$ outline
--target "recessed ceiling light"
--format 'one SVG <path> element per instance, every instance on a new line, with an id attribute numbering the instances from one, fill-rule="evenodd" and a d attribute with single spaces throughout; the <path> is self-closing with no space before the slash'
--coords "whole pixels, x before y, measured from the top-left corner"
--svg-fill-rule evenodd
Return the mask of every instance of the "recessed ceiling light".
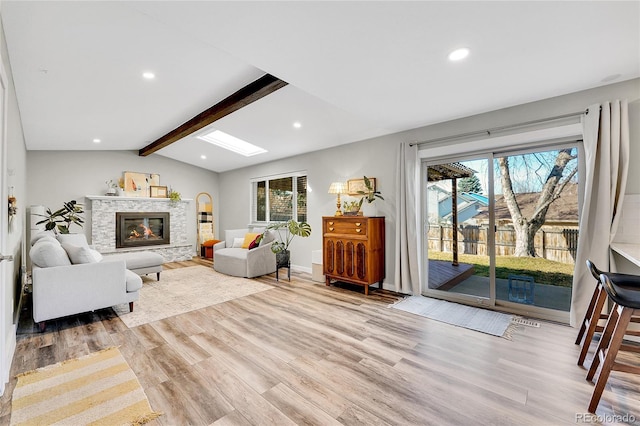
<path id="1" fill-rule="evenodd" d="M 201 155 L 200 158 L 204 160 L 207 158 L 206 155 Z"/>
<path id="2" fill-rule="evenodd" d="M 299 122 L 294 122 L 293 125 L 293 127 L 298 129 L 302 127 L 302 124 Z"/>
<path id="3" fill-rule="evenodd" d="M 93 139 L 93 143 L 97 143 L 96 144 L 101 142 L 101 139 L 95 138 Z"/>
<path id="4" fill-rule="evenodd" d="M 465 58 L 469 55 L 469 49 L 467 48 L 461 48 L 453 51 L 448 55 L 449 60 L 453 61 L 457 61 L 461 60 Z"/>
<path id="5" fill-rule="evenodd" d="M 143 78 L 148 79 L 153 79 L 155 78 L 155 74 L 151 72 L 145 72 L 142 74 Z"/>
<path id="6" fill-rule="evenodd" d="M 203 135 L 197 136 L 197 138 L 231 151 L 247 157 L 267 152 L 267 150 L 218 130 L 213 131 Z"/>

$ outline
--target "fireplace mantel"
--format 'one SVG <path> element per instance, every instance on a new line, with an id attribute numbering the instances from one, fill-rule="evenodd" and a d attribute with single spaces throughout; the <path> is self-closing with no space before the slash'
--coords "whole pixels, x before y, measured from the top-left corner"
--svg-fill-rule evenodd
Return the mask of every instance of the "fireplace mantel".
<path id="1" fill-rule="evenodd" d="M 161 198 L 139 197 L 113 196 L 92 195 L 85 195 L 86 200 L 135 200 L 139 201 L 150 200 L 164 202 L 171 202 L 170 198 Z M 175 203 L 188 202 L 194 201 L 191 199 L 182 199 Z"/>
<path id="2" fill-rule="evenodd" d="M 187 199 L 172 202 L 166 198 L 159 198 L 87 195 L 85 210 L 90 216 L 92 243 L 99 252 L 104 254 L 117 253 L 123 251 L 150 251 L 160 253 L 166 262 L 189 260 L 193 257 L 195 250 L 188 240 L 187 219 L 187 214 L 191 200 Z M 170 244 L 150 247 L 132 248 L 121 249 L 116 247 L 116 235 L 115 228 L 117 212 L 168 212 L 170 217 Z"/>

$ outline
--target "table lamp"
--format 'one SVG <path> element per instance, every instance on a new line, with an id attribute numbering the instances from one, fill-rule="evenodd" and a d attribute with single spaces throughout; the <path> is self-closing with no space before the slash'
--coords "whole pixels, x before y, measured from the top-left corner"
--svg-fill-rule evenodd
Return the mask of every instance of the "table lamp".
<path id="1" fill-rule="evenodd" d="M 337 194 L 337 204 L 336 202 L 337 209 L 335 213 L 335 216 L 342 216 L 340 196 L 340 194 L 345 193 L 346 193 L 346 186 L 344 182 L 333 182 L 330 186 L 328 193 L 333 194 Z"/>

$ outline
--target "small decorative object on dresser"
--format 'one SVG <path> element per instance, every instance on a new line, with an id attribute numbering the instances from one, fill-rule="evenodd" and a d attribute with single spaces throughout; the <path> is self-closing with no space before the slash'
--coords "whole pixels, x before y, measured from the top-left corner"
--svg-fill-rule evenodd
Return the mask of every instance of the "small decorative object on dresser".
<path id="1" fill-rule="evenodd" d="M 323 217 L 323 271 L 325 275 L 326 285 L 330 285 L 331 280 L 347 282 L 364 286 L 365 295 L 368 295 L 369 285 L 378 282 L 381 289 L 385 274 L 385 217 L 341 216 L 343 217 Z"/>

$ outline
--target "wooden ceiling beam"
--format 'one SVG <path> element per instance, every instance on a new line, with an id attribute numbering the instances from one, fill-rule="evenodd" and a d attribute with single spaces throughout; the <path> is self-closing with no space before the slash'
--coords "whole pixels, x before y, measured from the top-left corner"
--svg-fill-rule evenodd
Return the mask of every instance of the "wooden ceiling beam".
<path id="1" fill-rule="evenodd" d="M 143 148 L 139 150 L 139 156 L 147 156 L 185 137 L 222 118 L 240 109 L 245 106 L 262 98 L 287 85 L 288 83 L 269 74 L 265 75 L 242 88 L 226 98 L 166 134 Z"/>

